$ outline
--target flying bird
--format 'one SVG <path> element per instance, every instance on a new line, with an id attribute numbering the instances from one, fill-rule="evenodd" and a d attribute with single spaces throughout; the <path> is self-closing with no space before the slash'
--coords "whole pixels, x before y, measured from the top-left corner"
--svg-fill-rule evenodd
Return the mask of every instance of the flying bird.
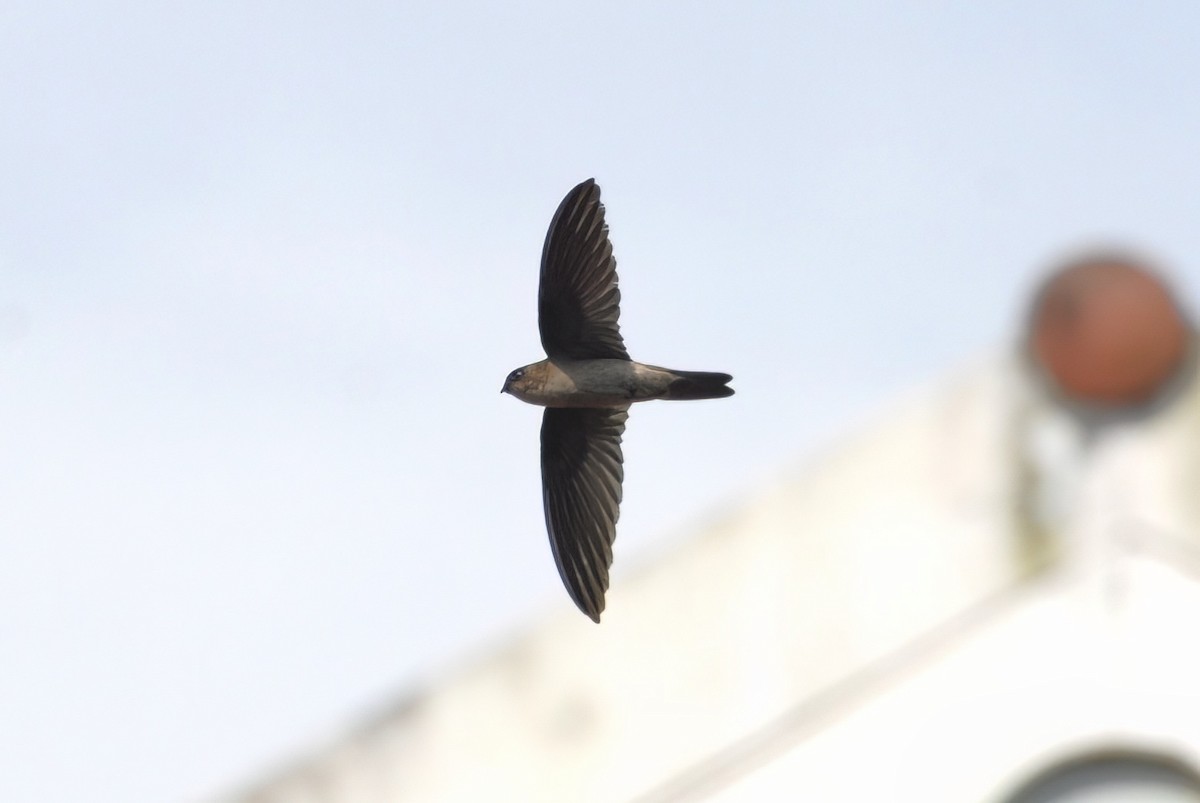
<path id="1" fill-rule="evenodd" d="M 731 374 L 673 370 L 631 361 L 618 327 L 620 292 L 599 187 L 590 178 L 572 189 L 560 204 L 550 224 L 542 253 L 538 306 L 540 338 L 548 359 L 511 371 L 501 389 L 525 402 L 545 407 L 541 432 L 541 464 L 545 521 L 556 565 L 572 601 L 596 623 L 604 609 L 623 479 L 621 440 L 630 404 L 654 399 L 681 400 L 720 398 L 732 395 Z"/>

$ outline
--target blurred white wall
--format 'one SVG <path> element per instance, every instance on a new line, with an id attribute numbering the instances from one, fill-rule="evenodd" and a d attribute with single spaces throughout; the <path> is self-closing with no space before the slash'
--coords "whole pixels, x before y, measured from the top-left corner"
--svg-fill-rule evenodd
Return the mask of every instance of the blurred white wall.
<path id="1" fill-rule="evenodd" d="M 302 760 L 228 800 L 246 803 L 502 800 L 525 801 L 1001 800 L 1054 763 L 1101 750 L 1147 754 L 1200 766 L 1200 649 L 1188 623 L 1200 617 L 1200 438 L 1200 392 L 1193 386 L 1150 419 L 1088 432 L 1046 399 L 1015 359 L 999 355 L 967 368 L 902 402 L 872 426 L 728 511 L 700 518 L 695 535 L 614 585 L 600 627 L 578 614 L 564 597 L 560 612 Z"/>

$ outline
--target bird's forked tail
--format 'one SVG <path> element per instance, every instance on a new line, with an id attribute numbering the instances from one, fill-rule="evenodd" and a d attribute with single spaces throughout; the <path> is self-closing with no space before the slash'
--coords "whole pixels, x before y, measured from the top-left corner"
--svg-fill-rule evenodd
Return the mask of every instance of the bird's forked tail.
<path id="1" fill-rule="evenodd" d="M 668 386 L 667 393 L 663 398 L 670 400 L 693 400 L 722 398 L 734 395 L 734 390 L 726 385 L 733 379 L 731 375 L 725 373 L 671 370 L 671 373 L 676 377 Z"/>

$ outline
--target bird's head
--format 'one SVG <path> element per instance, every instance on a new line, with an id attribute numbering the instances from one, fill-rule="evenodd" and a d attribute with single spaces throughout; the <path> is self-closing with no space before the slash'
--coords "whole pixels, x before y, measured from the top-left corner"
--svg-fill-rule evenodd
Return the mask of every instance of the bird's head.
<path id="1" fill-rule="evenodd" d="M 524 388 L 524 382 L 526 382 L 526 369 L 530 366 L 524 366 L 509 374 L 504 380 L 504 386 L 499 390 L 504 394 L 510 394 L 515 391 L 520 393 Z"/>
<path id="2" fill-rule="evenodd" d="M 546 380 L 544 362 L 534 362 L 534 364 L 521 367 L 504 378 L 504 386 L 499 390 L 504 394 L 511 394 L 523 401 L 528 401 L 537 394 Z"/>

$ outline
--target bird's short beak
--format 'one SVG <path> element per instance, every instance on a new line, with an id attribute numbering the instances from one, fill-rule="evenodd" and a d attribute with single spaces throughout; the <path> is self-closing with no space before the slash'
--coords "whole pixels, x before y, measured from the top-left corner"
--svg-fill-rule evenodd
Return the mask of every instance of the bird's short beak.
<path id="1" fill-rule="evenodd" d="M 504 385 L 501 389 L 500 393 L 502 394 L 506 392 L 508 388 L 508 385 L 506 381 Z"/>

